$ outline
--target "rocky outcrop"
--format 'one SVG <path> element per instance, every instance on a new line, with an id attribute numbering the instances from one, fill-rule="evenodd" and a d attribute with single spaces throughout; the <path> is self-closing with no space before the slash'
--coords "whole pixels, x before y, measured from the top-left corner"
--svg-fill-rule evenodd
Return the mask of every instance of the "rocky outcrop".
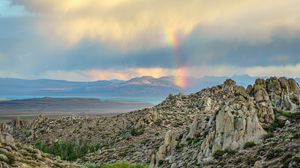
<path id="1" fill-rule="evenodd" d="M 199 159 L 212 156 L 210 155 L 218 150 L 232 149 L 236 149 L 242 147 L 245 143 L 249 141 L 253 141 L 258 142 L 262 136 L 266 134 L 259 121 L 257 115 L 257 110 L 252 102 L 248 102 L 244 103 L 240 102 L 231 102 L 230 104 L 225 106 L 220 110 L 216 116 L 215 123 L 208 133 L 207 138 L 205 138 L 200 148 Z"/>
<path id="2" fill-rule="evenodd" d="M 243 150 L 236 150 L 235 152 L 229 151 L 221 153 L 215 157 L 215 161 L 210 163 L 209 167 L 252 167 L 256 168 L 269 167 L 296 168 L 300 167 L 300 124 L 299 122 L 300 116 L 298 113 L 298 117 L 295 115 L 288 117 L 288 120 L 292 122 L 288 125 L 271 133 L 269 133 L 265 136 L 260 143 L 248 143 L 248 145 L 245 145 Z"/>
<path id="3" fill-rule="evenodd" d="M 269 101 L 277 108 L 286 111 L 296 112 L 299 111 L 299 101 L 298 101 L 300 96 L 299 94 L 300 88 L 296 81 L 294 79 L 280 78 L 273 77 L 266 80 L 262 79 L 258 79 L 255 83 L 252 90 L 251 89 L 251 94 L 254 95 L 256 101 L 260 102 L 261 101 L 267 102 Z"/>
<path id="4" fill-rule="evenodd" d="M 164 138 L 164 143 L 161 147 L 160 145 L 157 155 L 156 161 L 164 160 L 168 158 L 166 157 L 169 156 L 171 151 L 173 151 L 177 143 L 176 139 L 175 135 L 176 136 L 175 132 L 174 132 L 170 130 L 171 131 L 166 132 L 165 139 Z M 159 164 L 158 162 L 155 164 Z"/>
<path id="5" fill-rule="evenodd" d="M 172 165 L 172 167 L 193 166 L 191 163 L 204 166 L 213 160 L 213 154 L 218 151 L 231 150 L 237 150 L 242 148 L 246 142 L 260 143 L 262 139 L 267 133 L 264 128 L 267 128 L 275 119 L 275 113 L 273 109 L 288 110 L 294 113 L 298 111 L 296 104 L 291 106 L 291 99 L 296 100 L 294 97 L 299 97 L 299 86 L 294 80 L 282 78 L 271 78 L 266 80 L 262 79 L 258 79 L 253 86 L 250 86 L 246 89 L 236 85 L 235 81 L 229 80 L 225 81 L 223 85 L 204 90 L 196 94 L 201 101 L 200 110 L 197 114 L 194 121 L 188 127 L 188 131 L 182 130 L 181 137 L 178 141 L 179 146 L 187 146 L 187 148 L 182 148 L 175 150 L 169 151 L 169 156 L 165 156 L 168 160 L 161 158 L 158 153 L 155 158 L 156 163 L 163 163 L 163 165 Z M 196 143 L 193 145 L 194 151 L 189 149 L 190 143 Z M 187 153 L 194 157 L 184 159 Z M 184 165 L 183 162 L 191 164 L 192 165 Z M 161 165 L 157 164 L 152 167 L 158 167 Z M 269 96 L 276 94 L 276 97 Z M 180 104 L 174 101 L 176 105 Z M 164 148 L 164 144 L 160 147 Z M 272 106 L 276 104 L 279 106 Z"/>

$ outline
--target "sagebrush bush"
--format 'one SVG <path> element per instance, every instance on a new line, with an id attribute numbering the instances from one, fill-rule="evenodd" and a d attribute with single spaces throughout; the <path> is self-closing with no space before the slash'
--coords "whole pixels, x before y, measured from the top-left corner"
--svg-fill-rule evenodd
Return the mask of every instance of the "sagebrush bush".
<path id="1" fill-rule="evenodd" d="M 267 154 L 266 156 L 266 160 L 270 160 L 280 156 L 285 152 L 283 150 L 279 148 L 274 148 L 276 149 L 270 149 Z"/>
<path id="2" fill-rule="evenodd" d="M 95 145 L 81 144 L 77 144 L 72 142 L 60 143 L 58 142 L 51 145 L 50 145 L 40 142 L 35 145 L 38 149 L 46 153 L 49 153 L 61 157 L 61 159 L 66 160 L 73 161 L 89 153 L 97 151 L 100 147 L 100 145 Z"/>
<path id="3" fill-rule="evenodd" d="M 222 157 L 225 153 L 225 151 L 223 150 L 219 150 L 215 151 L 215 153 L 213 155 L 214 158 L 217 159 L 221 159 Z"/>
<path id="4" fill-rule="evenodd" d="M 300 112 L 295 112 L 297 113 L 292 113 L 290 117 L 291 118 L 294 120 L 299 121 L 300 121 Z"/>
<path id="5" fill-rule="evenodd" d="M 141 164 L 132 164 L 125 162 L 117 162 L 119 163 L 106 164 L 102 165 L 93 163 L 86 163 L 84 166 L 87 168 L 147 168 L 149 167 Z"/>
<path id="6" fill-rule="evenodd" d="M 100 165 L 99 165 L 95 163 L 86 163 L 84 166 L 84 167 L 89 168 L 101 168 Z"/>
<path id="7" fill-rule="evenodd" d="M 278 128 L 280 128 L 284 127 L 285 123 L 286 122 L 276 119 L 265 129 L 269 132 L 272 132 Z"/>
<path id="8" fill-rule="evenodd" d="M 255 142 L 251 141 L 247 142 L 244 144 L 244 149 L 250 148 L 256 145 Z"/>
<path id="9" fill-rule="evenodd" d="M 237 152 L 235 151 L 230 149 L 226 149 L 224 150 L 219 150 L 215 151 L 215 153 L 213 155 L 214 158 L 217 159 L 221 159 L 223 155 L 227 154 L 228 155 L 233 155 Z"/>
<path id="10" fill-rule="evenodd" d="M 142 128 L 133 128 L 130 130 L 130 134 L 133 136 L 138 136 L 144 134 L 144 129 Z"/>
<path id="11" fill-rule="evenodd" d="M 99 168 L 147 168 L 149 167 L 144 165 L 138 164 L 132 164 L 124 162 L 120 162 L 122 163 L 116 163 L 104 165 Z"/>
<path id="12" fill-rule="evenodd" d="M 274 137 L 274 134 L 272 133 L 268 133 L 262 137 L 264 138 L 262 139 L 266 140 Z"/>
<path id="13" fill-rule="evenodd" d="M 290 112 L 283 111 L 282 113 L 281 111 L 281 115 L 287 117 L 291 117 L 292 113 Z"/>

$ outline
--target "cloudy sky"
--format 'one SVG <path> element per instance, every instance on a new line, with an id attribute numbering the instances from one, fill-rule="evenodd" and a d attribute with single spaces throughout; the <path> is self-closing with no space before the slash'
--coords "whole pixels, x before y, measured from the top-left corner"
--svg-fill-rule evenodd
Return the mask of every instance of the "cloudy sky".
<path id="1" fill-rule="evenodd" d="M 202 77 L 206 75 L 215 76 L 227 76 L 245 74 L 256 76 L 265 76 L 270 75 L 300 77 L 300 0 L 284 0 L 280 1 L 266 0 L 136 0 L 0 0 L 0 77 L 37 78 L 44 78 L 86 81 L 109 79 L 127 79 L 138 76 L 149 75 L 156 77 L 169 75 Z"/>

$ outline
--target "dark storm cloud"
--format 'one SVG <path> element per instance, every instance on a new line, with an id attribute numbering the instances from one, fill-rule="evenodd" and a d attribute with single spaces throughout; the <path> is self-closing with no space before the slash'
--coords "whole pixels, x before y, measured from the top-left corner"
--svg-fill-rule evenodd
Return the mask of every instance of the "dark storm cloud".
<path id="1" fill-rule="evenodd" d="M 269 40 L 255 43 L 247 42 L 246 40 L 242 41 L 237 41 L 217 39 L 213 39 L 208 37 L 204 34 L 199 34 L 193 35 L 186 41 L 181 50 L 183 58 L 187 64 L 192 65 L 229 65 L 246 67 L 257 66 L 266 66 L 279 65 L 296 64 L 300 62 L 300 34 L 297 33 L 294 37 L 286 36 L 287 32 L 281 32 L 275 35 Z"/>

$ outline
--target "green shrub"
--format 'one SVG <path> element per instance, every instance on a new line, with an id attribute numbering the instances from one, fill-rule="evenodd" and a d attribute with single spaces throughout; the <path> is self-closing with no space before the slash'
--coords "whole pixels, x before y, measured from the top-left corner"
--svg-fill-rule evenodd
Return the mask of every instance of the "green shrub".
<path id="1" fill-rule="evenodd" d="M 215 151 L 215 153 L 213 155 L 214 158 L 217 159 L 221 159 L 222 157 L 225 153 L 225 151 L 223 150 L 219 150 Z"/>
<path id="2" fill-rule="evenodd" d="M 276 115 L 281 115 L 286 117 L 290 117 L 291 113 L 287 111 L 284 111 L 280 109 L 274 108 L 273 110 Z M 275 105 L 274 104 L 274 106 L 275 106 Z"/>
<path id="3" fill-rule="evenodd" d="M 293 120 L 299 121 L 300 119 L 300 112 L 292 113 L 293 112 L 281 111 L 276 110 L 275 112 L 280 114 L 281 115 L 289 118 Z"/>
<path id="4" fill-rule="evenodd" d="M 121 163 L 116 163 L 108 164 L 100 166 L 100 168 L 147 168 L 149 167 L 141 164 L 132 164 L 124 162 L 119 162 Z"/>
<path id="5" fill-rule="evenodd" d="M 285 123 L 286 122 L 276 119 L 265 129 L 269 132 L 272 132 L 278 128 L 280 128 L 284 127 Z"/>
<path id="6" fill-rule="evenodd" d="M 286 153 L 288 154 L 285 154 L 283 158 L 282 157 L 281 161 L 283 164 L 283 168 L 288 168 L 289 166 L 289 164 L 292 159 L 294 155 L 290 153 Z"/>
<path id="7" fill-rule="evenodd" d="M 184 124 L 180 122 L 177 122 L 173 123 L 174 128 L 175 127 L 179 127 L 183 125 Z"/>
<path id="8" fill-rule="evenodd" d="M 191 145 L 189 144 L 195 145 L 201 142 L 201 139 L 199 138 L 190 138 L 189 136 L 186 140 L 189 145 Z"/>
<path id="9" fill-rule="evenodd" d="M 8 152 L 5 154 L 8 159 L 8 163 L 11 164 L 15 163 L 16 159 L 16 156 L 13 154 Z"/>
<path id="10" fill-rule="evenodd" d="M 224 152 L 230 155 L 233 155 L 237 152 L 235 150 L 227 149 L 223 150 L 226 151 Z"/>
<path id="11" fill-rule="evenodd" d="M 268 133 L 262 137 L 264 138 L 262 139 L 266 140 L 274 137 L 274 134 L 272 133 Z"/>
<path id="12" fill-rule="evenodd" d="M 280 156 L 283 154 L 283 150 L 279 148 L 274 148 L 276 149 L 272 149 L 267 153 L 266 158 L 268 160 L 270 160 Z"/>
<path id="13" fill-rule="evenodd" d="M 248 165 L 252 167 L 252 165 L 253 167 L 255 163 L 258 159 L 259 160 L 257 156 L 253 155 L 249 156 L 248 156 L 246 161 Z"/>
<path id="14" fill-rule="evenodd" d="M 86 163 L 84 166 L 84 167 L 89 168 L 147 168 L 149 167 L 141 164 L 132 164 L 125 162 L 118 162 L 120 163 L 104 164 L 104 165 L 92 163 Z"/>
<path id="15" fill-rule="evenodd" d="M 162 120 L 159 119 L 154 122 L 154 123 L 159 126 L 162 124 Z"/>
<path id="16" fill-rule="evenodd" d="M 195 138 L 192 140 L 192 144 L 195 145 L 201 142 L 201 139 L 199 138 Z"/>
<path id="17" fill-rule="evenodd" d="M 224 150 L 219 150 L 215 151 L 215 153 L 213 155 L 214 158 L 217 159 L 221 159 L 223 155 L 227 154 L 228 155 L 233 155 L 237 152 L 235 151 L 230 149 L 226 149 Z"/>
<path id="18" fill-rule="evenodd" d="M 130 130 L 130 134 L 133 136 L 138 136 L 144 134 L 144 129 L 142 128 L 133 128 Z"/>
<path id="19" fill-rule="evenodd" d="M 291 112 L 287 112 L 283 111 L 282 113 L 281 111 L 281 115 L 287 117 L 291 117 L 292 113 Z"/>
<path id="20" fill-rule="evenodd" d="M 298 134 L 294 134 L 292 138 L 295 139 L 300 139 L 300 133 L 296 133 Z"/>
<path id="21" fill-rule="evenodd" d="M 244 149 L 250 148 L 256 145 L 255 142 L 251 141 L 247 142 L 244 144 Z"/>
<path id="22" fill-rule="evenodd" d="M 55 143 L 51 145 L 50 145 L 40 142 L 35 145 L 36 147 L 37 148 L 46 153 L 49 153 L 54 155 L 59 156 L 64 160 L 74 161 L 75 160 L 89 153 L 91 153 L 97 151 L 99 148 L 100 150 L 100 145 L 93 145 L 81 144 L 77 144 L 72 142 L 60 143 Z"/>
<path id="23" fill-rule="evenodd" d="M 141 144 L 144 145 L 145 145 L 151 141 L 151 139 L 146 139 L 142 141 Z"/>
<path id="24" fill-rule="evenodd" d="M 86 163 L 84 166 L 84 167 L 89 168 L 100 168 L 102 167 L 98 164 L 94 163 Z"/>
<path id="25" fill-rule="evenodd" d="M 295 112 L 297 113 L 291 113 L 291 114 L 290 118 L 297 121 L 300 121 L 300 112 Z"/>
<path id="26" fill-rule="evenodd" d="M 158 163 L 159 168 L 160 167 L 164 164 L 164 160 L 159 160 Z"/>
<path id="27" fill-rule="evenodd" d="M 193 139 L 193 138 L 188 137 L 186 140 L 188 144 L 191 144 Z"/>
<path id="28" fill-rule="evenodd" d="M 184 144 L 178 143 L 177 144 L 175 147 L 176 150 L 181 150 L 184 146 Z"/>
<path id="29" fill-rule="evenodd" d="M 284 161 L 283 166 L 283 168 L 297 167 L 298 166 L 299 168 L 300 162 L 300 157 L 296 156 L 294 156 L 290 155 L 290 158 L 285 160 L 282 161 Z"/>

